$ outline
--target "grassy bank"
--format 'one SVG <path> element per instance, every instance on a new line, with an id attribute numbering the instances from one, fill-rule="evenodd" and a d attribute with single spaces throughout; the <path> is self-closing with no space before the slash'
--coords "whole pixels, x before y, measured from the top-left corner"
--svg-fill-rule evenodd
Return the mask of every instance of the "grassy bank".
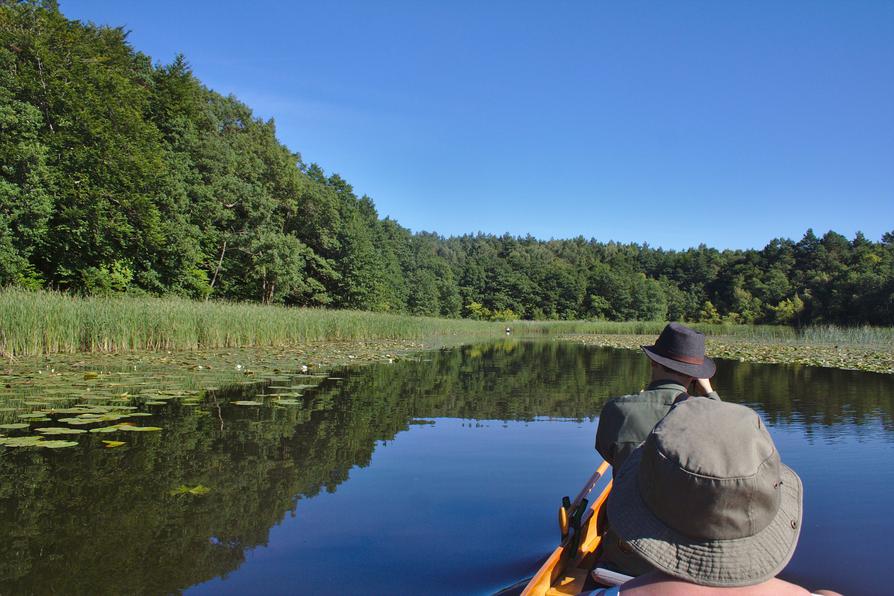
<path id="1" fill-rule="evenodd" d="M 181 299 L 125 296 L 109 297 L 80 297 L 51 292 L 31 292 L 9 289 L 0 291 L 0 354 L 17 357 L 49 354 L 213 350 L 217 349 L 297 346 L 315 342 L 412 341 L 448 337 L 472 340 L 500 337 L 508 324 L 516 336 L 547 336 L 609 347 L 632 348 L 653 341 L 664 326 L 664 322 L 545 321 L 488 322 L 375 313 L 214 302 L 199 302 Z M 789 327 L 769 326 L 692 324 L 708 336 L 708 351 L 711 356 L 767 363 L 796 363 L 894 373 L 894 329 L 818 327 L 797 330 Z"/>
<path id="2" fill-rule="evenodd" d="M 440 336 L 494 336 L 501 332 L 503 324 L 465 320 L 443 319 L 351 311 L 341 311 L 213 302 L 199 302 L 174 298 L 132 297 L 80 297 L 50 292 L 30 292 L 9 289 L 0 291 L 0 353 L 13 356 L 82 352 L 121 352 L 171 350 L 203 350 L 225 348 L 297 345 L 316 341 L 418 339 Z"/>

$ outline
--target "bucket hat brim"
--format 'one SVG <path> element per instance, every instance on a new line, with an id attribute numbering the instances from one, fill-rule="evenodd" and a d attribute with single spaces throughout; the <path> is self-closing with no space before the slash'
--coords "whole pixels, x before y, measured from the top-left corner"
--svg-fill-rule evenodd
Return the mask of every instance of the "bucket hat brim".
<path id="1" fill-rule="evenodd" d="M 667 526 L 654 515 L 642 498 L 639 489 L 638 472 L 643 450 L 640 446 L 628 457 L 616 478 L 607 504 L 609 525 L 633 550 L 661 571 L 667 574 L 696 584 L 717 587 L 732 587 L 758 584 L 777 575 L 791 559 L 797 544 L 802 518 L 803 487 L 800 479 L 788 466 L 781 465 L 781 502 L 776 516 L 766 528 L 750 537 L 722 540 L 693 539 Z"/>
<path id="2" fill-rule="evenodd" d="M 695 378 L 712 378 L 716 371 L 716 365 L 712 359 L 706 356 L 701 364 L 690 364 L 661 355 L 654 350 L 654 346 L 641 346 L 641 348 L 650 359 L 670 369 Z"/>

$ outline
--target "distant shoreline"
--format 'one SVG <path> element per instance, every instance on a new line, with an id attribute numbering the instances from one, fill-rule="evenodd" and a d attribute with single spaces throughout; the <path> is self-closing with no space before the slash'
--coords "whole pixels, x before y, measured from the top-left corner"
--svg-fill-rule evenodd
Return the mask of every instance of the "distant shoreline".
<path id="1" fill-rule="evenodd" d="M 708 337 L 706 343 L 706 353 L 713 358 L 728 359 L 763 364 L 792 364 L 890 374 L 894 374 L 894 347 L 885 348 L 879 345 L 847 345 L 778 340 L 763 341 L 722 335 Z M 591 335 L 564 335 L 561 340 L 594 346 L 638 350 L 641 345 L 650 343 L 655 337 L 650 335 L 620 335 L 595 334 Z"/>

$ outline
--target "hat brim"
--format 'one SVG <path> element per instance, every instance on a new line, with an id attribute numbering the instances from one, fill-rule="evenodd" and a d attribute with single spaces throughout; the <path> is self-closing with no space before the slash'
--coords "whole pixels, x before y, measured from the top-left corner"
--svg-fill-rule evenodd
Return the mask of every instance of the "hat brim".
<path id="1" fill-rule="evenodd" d="M 654 351 L 654 346 L 641 346 L 642 349 L 650 359 L 672 370 L 697 378 L 710 378 L 716 373 L 716 365 L 712 359 L 705 357 L 702 364 L 689 364 L 660 355 Z"/>
<path id="2" fill-rule="evenodd" d="M 607 513 L 610 526 L 632 549 L 658 569 L 672 576 L 701 585 L 717 587 L 732 587 L 758 584 L 777 575 L 791 559 L 797 544 L 802 518 L 802 484 L 800 479 L 788 466 L 781 465 L 782 488 L 781 503 L 776 516 L 765 529 L 750 537 L 726 540 L 705 540 L 688 537 L 667 526 L 656 517 L 644 502 L 639 492 L 638 473 L 642 452 L 641 446 L 629 456 L 616 478 L 607 505 Z"/>

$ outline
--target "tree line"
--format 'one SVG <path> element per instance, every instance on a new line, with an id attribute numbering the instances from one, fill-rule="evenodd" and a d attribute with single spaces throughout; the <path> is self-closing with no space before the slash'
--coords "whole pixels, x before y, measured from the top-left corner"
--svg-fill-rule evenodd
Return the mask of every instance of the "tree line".
<path id="1" fill-rule="evenodd" d="M 371 197 L 357 195 L 345 179 L 303 159 L 277 141 L 274 121 L 259 119 L 242 101 L 207 89 L 192 73 L 183 55 L 164 66 L 129 45 L 125 30 L 67 19 L 53 1 L 0 1 L 0 285 L 92 293 L 126 292 L 489 319 L 545 319 L 676 320 L 807 325 L 817 323 L 894 325 L 894 231 L 873 242 L 858 232 L 852 240 L 832 231 L 819 236 L 809 229 L 799 241 L 776 239 L 760 250 L 718 250 L 704 246 L 678 251 L 589 239 L 552 240 L 483 234 L 446 238 L 429 232 L 412 233 L 391 218 L 380 218 Z"/>

